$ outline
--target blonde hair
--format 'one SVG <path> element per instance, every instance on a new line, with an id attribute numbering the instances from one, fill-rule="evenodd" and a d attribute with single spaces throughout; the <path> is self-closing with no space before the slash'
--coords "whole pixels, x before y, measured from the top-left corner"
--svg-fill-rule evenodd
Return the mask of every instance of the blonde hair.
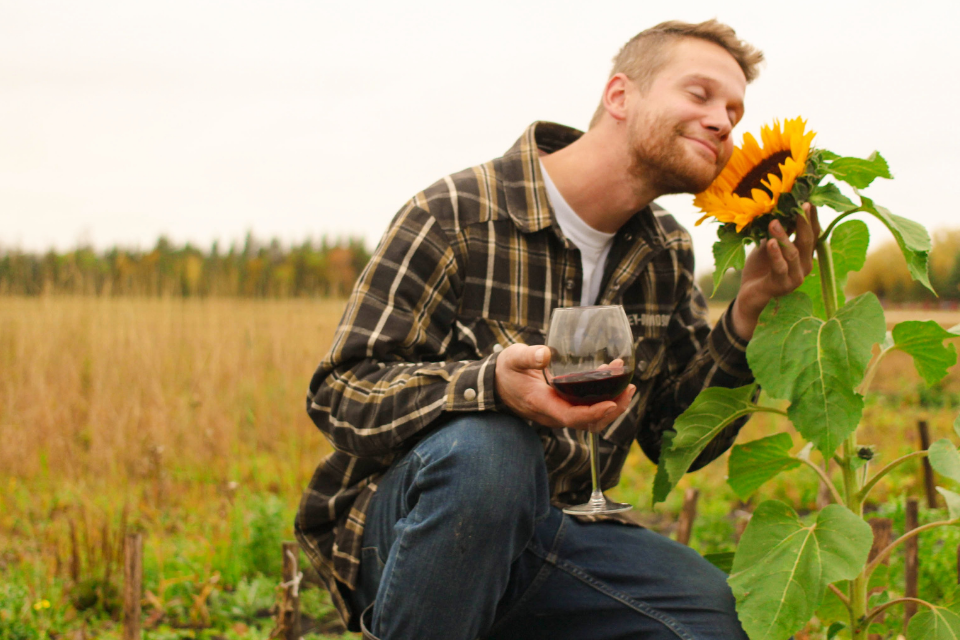
<path id="1" fill-rule="evenodd" d="M 670 59 L 670 48 L 682 38 L 698 38 L 718 45 L 727 51 L 738 63 L 748 83 L 753 81 L 759 73 L 758 65 L 764 60 L 763 53 L 755 47 L 737 38 L 734 30 L 727 25 L 712 19 L 696 24 L 674 21 L 667 21 L 639 33 L 626 43 L 614 59 L 610 77 L 622 72 L 643 91 L 647 90 L 656 75 Z M 589 123 L 591 128 L 598 123 L 605 110 L 602 100 Z"/>

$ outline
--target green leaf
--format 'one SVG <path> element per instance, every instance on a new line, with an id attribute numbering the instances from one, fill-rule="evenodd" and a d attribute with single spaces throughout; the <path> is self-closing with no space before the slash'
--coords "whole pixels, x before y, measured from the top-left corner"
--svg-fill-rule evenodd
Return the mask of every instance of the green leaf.
<path id="1" fill-rule="evenodd" d="M 659 487 L 655 478 L 654 503 L 663 501 L 668 493 L 673 489 L 703 449 L 730 423 L 759 409 L 752 401 L 756 386 L 752 384 L 734 389 L 711 387 L 703 390 L 684 413 L 680 415 L 674 423 L 675 435 L 670 446 L 661 448 L 659 464 L 663 466 L 664 474 L 659 480 Z M 658 476 L 662 475 L 658 468 Z"/>
<path id="2" fill-rule="evenodd" d="M 957 436 L 960 437 L 960 415 L 958 415 L 953 424 L 954 431 Z"/>
<path id="3" fill-rule="evenodd" d="M 960 636 L 960 615 L 942 607 L 934 607 L 918 613 L 912 617 L 908 625 L 906 634 L 907 640 L 958 640 Z"/>
<path id="4" fill-rule="evenodd" d="M 955 445 L 949 439 L 942 439 L 933 443 L 928 450 L 928 458 L 933 469 L 940 474 L 960 483 L 960 456 Z"/>
<path id="5" fill-rule="evenodd" d="M 765 501 L 759 505 L 742 537 L 728 582 L 737 600 L 737 609 L 741 623 L 751 640 L 782 640 L 803 627 L 821 602 L 828 585 L 839 580 L 853 579 L 864 567 L 872 542 L 872 532 L 869 525 L 844 506 L 831 504 L 822 510 L 814 524 L 805 526 L 790 507 L 780 501 Z"/>
<path id="6" fill-rule="evenodd" d="M 804 293 L 795 292 L 771 302 L 762 313 L 756 331 L 747 348 L 747 358 L 756 379 L 771 397 L 789 400 L 788 416 L 804 438 L 815 444 L 826 457 L 832 456 L 839 444 L 856 429 L 863 409 L 863 398 L 853 390 L 862 379 L 872 354 L 872 346 L 885 337 L 885 321 L 882 308 L 875 295 L 867 293 L 855 298 L 842 307 L 832 319 L 825 321 L 813 315 L 811 301 Z"/>
<path id="7" fill-rule="evenodd" d="M 955 334 L 943 329 L 936 321 L 905 321 L 894 326 L 892 333 L 895 347 L 911 355 L 917 370 L 929 387 L 943 379 L 948 374 L 948 369 L 957 363 L 956 347 L 952 343 L 944 345 L 944 340 L 957 338 Z"/>
<path id="8" fill-rule="evenodd" d="M 742 238 L 732 229 L 725 225 L 718 230 L 718 241 L 713 244 L 713 251 L 715 262 L 715 268 L 713 276 L 714 289 L 712 293 L 715 293 L 726 271 L 731 268 L 742 269 L 745 263 L 745 251 L 744 246 L 749 238 Z"/>
<path id="9" fill-rule="evenodd" d="M 836 279 L 837 309 L 845 304 L 846 298 L 844 291 L 849 273 L 859 271 L 865 263 L 869 239 L 869 230 L 866 224 L 859 220 L 849 220 L 837 226 L 833 231 L 829 241 Z M 811 298 L 815 316 L 826 319 L 822 298 L 822 288 L 819 271 L 819 263 L 815 260 L 811 272 L 797 290 L 806 294 Z"/>
<path id="10" fill-rule="evenodd" d="M 801 461 L 790 456 L 789 451 L 793 444 L 789 433 L 782 433 L 733 447 L 728 461 L 728 484 L 741 499 L 745 500 L 764 483 L 782 472 L 793 469 L 801 465 Z"/>
<path id="11" fill-rule="evenodd" d="M 846 624 L 840 622 L 836 622 L 831 624 L 827 631 L 827 640 L 833 640 L 837 635 L 841 631 L 846 628 Z"/>
<path id="12" fill-rule="evenodd" d="M 725 573 L 729 574 L 731 570 L 733 562 L 735 556 L 735 552 L 718 552 L 720 553 L 707 554 L 703 556 L 706 560 Z"/>
<path id="13" fill-rule="evenodd" d="M 817 187 L 810 195 L 809 202 L 816 206 L 826 206 L 844 214 L 857 208 L 856 204 L 844 195 L 834 183 L 826 183 Z"/>
<path id="14" fill-rule="evenodd" d="M 950 519 L 960 518 L 960 495 L 951 491 L 945 489 L 941 487 L 936 487 L 937 491 L 943 496 L 947 505 Z"/>
<path id="15" fill-rule="evenodd" d="M 893 214 L 885 208 L 874 203 L 871 199 L 861 195 L 862 206 L 863 210 L 873 215 L 883 222 L 893 235 L 906 260 L 911 277 L 920 282 L 936 295 L 929 280 L 929 270 L 928 259 L 932 244 L 925 228 L 920 224 Z"/>
<path id="16" fill-rule="evenodd" d="M 888 179 L 892 179 L 887 162 L 876 150 L 866 159 L 851 157 L 841 157 L 837 158 L 824 167 L 826 172 L 858 189 L 863 189 L 869 186 L 875 178 L 880 177 Z"/>
<path id="17" fill-rule="evenodd" d="M 652 501 L 651 506 L 655 506 L 659 502 L 663 502 L 674 486 L 670 484 L 665 464 L 666 457 L 663 454 L 671 448 L 673 439 L 676 435 L 676 431 L 666 430 L 661 437 L 661 454 L 658 461 L 657 471 L 653 482 Z"/>

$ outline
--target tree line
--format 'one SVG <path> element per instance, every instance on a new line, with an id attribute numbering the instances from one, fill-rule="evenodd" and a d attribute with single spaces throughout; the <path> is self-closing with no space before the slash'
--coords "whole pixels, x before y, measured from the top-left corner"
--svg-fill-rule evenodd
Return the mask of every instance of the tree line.
<path id="1" fill-rule="evenodd" d="M 298 245 L 285 246 L 277 240 L 262 242 L 248 234 L 242 246 L 232 245 L 225 251 L 216 241 L 205 251 L 188 243 L 178 247 L 162 236 L 150 250 L 114 248 L 98 251 L 88 245 L 64 252 L 33 253 L 10 249 L 0 250 L 0 295 L 28 295 L 57 294 L 115 296 L 119 295 L 197 297 L 211 296 L 282 297 L 345 296 L 370 257 L 362 239 L 306 241 Z"/>
<path id="2" fill-rule="evenodd" d="M 164 236 L 149 250 L 114 248 L 98 251 L 88 245 L 64 252 L 33 253 L 0 248 L 0 295 L 26 295 L 59 294 L 113 296 L 122 295 L 151 296 L 334 297 L 347 295 L 371 255 L 362 239 L 306 241 L 298 245 L 285 246 L 276 239 L 264 243 L 248 234 L 243 244 L 223 250 L 216 241 L 206 251 L 191 245 L 176 246 Z M 960 230 L 935 231 L 930 259 L 930 279 L 940 297 L 936 297 L 910 278 L 903 256 L 892 240 L 871 251 L 862 270 L 849 276 L 847 288 L 848 296 L 871 291 L 890 304 L 921 303 L 960 304 Z M 730 301 L 739 287 L 739 272 L 728 271 L 712 300 Z M 712 290 L 712 274 L 705 274 L 699 283 L 708 295 Z"/>

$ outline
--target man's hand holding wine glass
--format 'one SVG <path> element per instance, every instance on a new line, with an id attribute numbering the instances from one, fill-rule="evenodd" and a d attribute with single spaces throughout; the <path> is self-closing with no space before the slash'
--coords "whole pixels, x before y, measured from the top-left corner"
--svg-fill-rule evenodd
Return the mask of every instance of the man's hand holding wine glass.
<path id="1" fill-rule="evenodd" d="M 551 355 L 548 347 L 515 344 L 504 349 L 497 358 L 495 377 L 498 395 L 501 401 L 517 415 L 548 427 L 559 428 L 565 427 L 595 432 L 600 432 L 626 410 L 637 387 L 631 384 L 616 399 L 583 406 L 575 405 L 562 398 L 544 379 L 543 371 L 549 364 Z"/>

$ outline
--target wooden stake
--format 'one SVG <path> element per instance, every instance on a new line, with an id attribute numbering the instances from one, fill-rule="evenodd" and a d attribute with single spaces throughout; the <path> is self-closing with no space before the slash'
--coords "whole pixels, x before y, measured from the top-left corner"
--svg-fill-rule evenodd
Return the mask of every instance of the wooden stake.
<path id="1" fill-rule="evenodd" d="M 881 550 L 885 549 L 892 541 L 892 520 L 887 518 L 871 518 L 869 523 L 873 532 L 873 543 L 869 555 L 868 562 L 873 560 Z M 882 634 L 868 634 L 868 640 L 882 640 Z M 882 613 L 873 620 L 876 622 L 883 622 L 885 615 Z M 878 591 L 882 591 L 883 587 L 878 587 L 870 591 L 871 594 Z M 881 563 L 885 565 L 889 565 L 889 555 Z"/>
<path id="2" fill-rule="evenodd" d="M 141 618 L 143 538 L 141 533 L 126 534 L 124 546 L 124 607 L 123 640 L 141 640 Z"/>
<path id="3" fill-rule="evenodd" d="M 677 541 L 685 545 L 689 545 L 693 523 L 696 517 L 697 504 L 699 493 L 697 489 L 690 488 L 685 491 L 683 505 L 679 520 L 678 526 Z"/>
<path id="4" fill-rule="evenodd" d="M 924 481 L 928 508 L 933 509 L 937 508 L 938 502 L 935 479 L 933 473 L 932 467 L 929 461 L 928 457 L 924 457 L 922 463 L 923 467 Z M 931 445 L 928 423 L 922 419 L 918 424 L 922 450 L 927 451 Z"/>
<path id="5" fill-rule="evenodd" d="M 284 588 L 282 609 L 280 613 L 279 625 L 283 632 L 283 640 L 300 640 L 300 619 L 299 586 L 302 576 L 298 569 L 299 547 L 296 542 L 283 542 L 282 546 L 283 552 L 283 588 Z"/>
<path id="6" fill-rule="evenodd" d="M 905 542 L 905 597 L 912 598 L 918 598 L 918 540 L 916 535 Z M 905 533 L 915 529 L 918 525 L 918 500 L 914 498 L 908 498 L 906 507 Z M 909 601 L 904 604 L 904 630 L 911 618 L 916 612 L 917 606 L 916 602 Z"/>

